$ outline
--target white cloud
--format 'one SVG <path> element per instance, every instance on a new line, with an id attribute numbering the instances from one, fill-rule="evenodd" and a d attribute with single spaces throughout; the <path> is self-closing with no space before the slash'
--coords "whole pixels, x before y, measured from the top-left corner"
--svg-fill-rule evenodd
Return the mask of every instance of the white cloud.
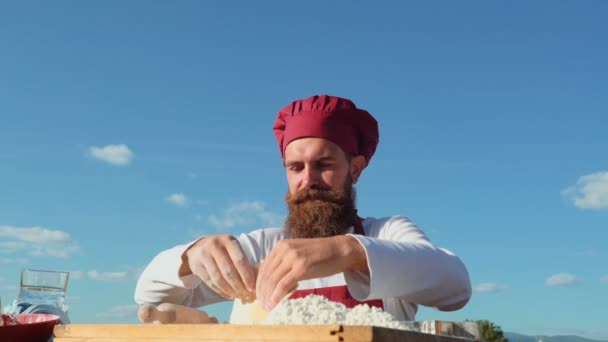
<path id="1" fill-rule="evenodd" d="M 505 285 L 501 285 L 496 283 L 482 283 L 474 287 L 474 291 L 476 292 L 487 293 L 500 292 L 508 289 L 509 287 Z"/>
<path id="2" fill-rule="evenodd" d="M 79 271 L 70 271 L 70 280 L 78 281 L 83 280 L 100 281 L 104 281 L 108 282 L 113 281 L 120 281 L 129 279 L 129 272 L 125 271 L 111 272 L 99 272 L 95 270 L 90 270 L 85 272 Z"/>
<path id="3" fill-rule="evenodd" d="M 28 262 L 28 260 L 24 258 L 16 258 L 14 259 L 10 258 L 0 257 L 0 264 L 27 264 Z"/>
<path id="4" fill-rule="evenodd" d="M 24 249 L 27 247 L 27 243 L 20 241 L 0 241 L 0 252 L 7 254 L 14 253 Z"/>
<path id="5" fill-rule="evenodd" d="M 85 278 L 85 274 L 83 272 L 77 271 L 72 271 L 70 272 L 69 273 L 69 279 L 72 280 L 81 280 Z"/>
<path id="6" fill-rule="evenodd" d="M 608 275 L 606 275 L 602 277 L 600 279 L 601 284 L 602 283 L 608 285 Z"/>
<path id="7" fill-rule="evenodd" d="M 572 201 L 575 206 L 579 208 L 585 209 L 608 210 L 608 171 L 601 171 L 580 177 L 575 185 L 567 188 L 562 191 L 562 195 L 566 198 Z"/>
<path id="8" fill-rule="evenodd" d="M 126 318 L 135 317 L 140 306 L 136 304 L 131 304 L 129 305 L 125 305 L 115 306 L 109 309 L 109 311 L 105 312 L 98 313 L 96 316 L 99 318 L 122 319 Z"/>
<path id="9" fill-rule="evenodd" d="M 274 226 L 281 225 L 283 219 L 281 215 L 266 210 L 264 202 L 259 201 L 245 201 L 236 203 L 225 209 L 220 218 L 214 214 L 210 215 L 208 219 L 211 224 L 217 228 L 222 229 L 230 229 L 238 226 L 239 227 L 249 226 L 255 224 L 261 224 L 265 226 Z"/>
<path id="10" fill-rule="evenodd" d="M 126 279 L 128 276 L 128 272 L 124 271 L 120 272 L 97 272 L 96 270 L 92 270 L 87 272 L 87 275 L 88 279 L 92 280 L 103 281 L 118 281 Z"/>
<path id="11" fill-rule="evenodd" d="M 90 147 L 88 151 L 90 156 L 96 159 L 104 161 L 113 165 L 122 166 L 129 164 L 134 156 L 133 152 L 129 148 L 129 147 L 123 144 L 118 145 L 108 145 L 101 147 L 94 146 Z"/>
<path id="12" fill-rule="evenodd" d="M 170 195 L 165 199 L 168 201 L 178 206 L 187 206 L 189 199 L 182 193 L 175 193 Z"/>
<path id="13" fill-rule="evenodd" d="M 124 265 L 120 266 L 120 268 L 125 270 L 128 274 L 127 280 L 138 280 L 143 272 L 147 266 L 148 265 L 143 265 L 127 264 L 129 265 Z"/>
<path id="14" fill-rule="evenodd" d="M 566 287 L 570 287 L 576 285 L 579 281 L 579 280 L 575 275 L 564 273 L 559 273 L 561 274 L 556 274 L 551 276 L 545 281 L 545 285 L 549 286 Z"/>
<path id="15" fill-rule="evenodd" d="M 76 241 L 74 241 L 68 233 L 58 230 L 53 230 L 41 227 L 24 227 L 24 228 L 8 226 L 0 226 L 0 236 L 14 240 L 3 242 L 4 246 L 9 246 L 6 250 L 2 248 L 2 251 L 10 253 L 25 251 L 31 255 L 36 256 L 47 256 L 60 258 L 64 258 L 75 252 L 79 251 L 79 247 Z"/>

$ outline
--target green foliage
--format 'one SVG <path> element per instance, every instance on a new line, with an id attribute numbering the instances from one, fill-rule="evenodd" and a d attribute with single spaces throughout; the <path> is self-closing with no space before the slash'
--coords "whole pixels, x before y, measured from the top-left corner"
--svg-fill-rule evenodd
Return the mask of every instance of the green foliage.
<path id="1" fill-rule="evenodd" d="M 476 320 L 479 327 L 480 331 L 481 338 L 486 341 L 493 342 L 509 342 L 507 338 L 505 338 L 501 327 L 487 320 Z"/>

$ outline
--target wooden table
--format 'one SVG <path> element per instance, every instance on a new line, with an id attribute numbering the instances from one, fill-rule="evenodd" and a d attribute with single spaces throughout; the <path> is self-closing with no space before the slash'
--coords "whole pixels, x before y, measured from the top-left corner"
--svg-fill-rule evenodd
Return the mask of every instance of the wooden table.
<path id="1" fill-rule="evenodd" d="M 241 325 L 219 324 L 174 324 L 160 325 L 150 324 L 128 325 L 96 325 L 72 324 L 56 326 L 54 330 L 54 342 L 166 342 L 175 341 L 180 342 L 223 341 L 376 341 L 431 342 L 471 342 L 471 339 L 385 328 L 366 326 L 327 325 Z"/>

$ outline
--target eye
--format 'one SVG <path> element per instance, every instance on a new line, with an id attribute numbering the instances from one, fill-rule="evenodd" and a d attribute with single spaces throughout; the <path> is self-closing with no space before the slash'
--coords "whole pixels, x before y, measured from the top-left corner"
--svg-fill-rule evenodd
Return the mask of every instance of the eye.
<path id="1" fill-rule="evenodd" d="M 289 170 L 293 172 L 298 172 L 302 170 L 303 168 L 302 166 L 298 165 L 293 165 L 289 167 Z"/>

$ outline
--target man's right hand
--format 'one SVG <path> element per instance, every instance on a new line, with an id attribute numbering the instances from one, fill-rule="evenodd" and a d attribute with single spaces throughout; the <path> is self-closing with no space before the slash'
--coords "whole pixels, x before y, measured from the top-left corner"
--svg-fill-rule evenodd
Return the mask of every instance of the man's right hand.
<path id="1" fill-rule="evenodd" d="M 221 296 L 228 299 L 241 298 L 251 298 L 256 286 L 256 269 L 249 262 L 235 237 L 228 235 L 211 235 L 201 239 L 191 246 L 182 256 L 182 266 L 179 271 L 180 276 L 184 276 L 193 274 L 197 276 L 214 291 Z"/>

